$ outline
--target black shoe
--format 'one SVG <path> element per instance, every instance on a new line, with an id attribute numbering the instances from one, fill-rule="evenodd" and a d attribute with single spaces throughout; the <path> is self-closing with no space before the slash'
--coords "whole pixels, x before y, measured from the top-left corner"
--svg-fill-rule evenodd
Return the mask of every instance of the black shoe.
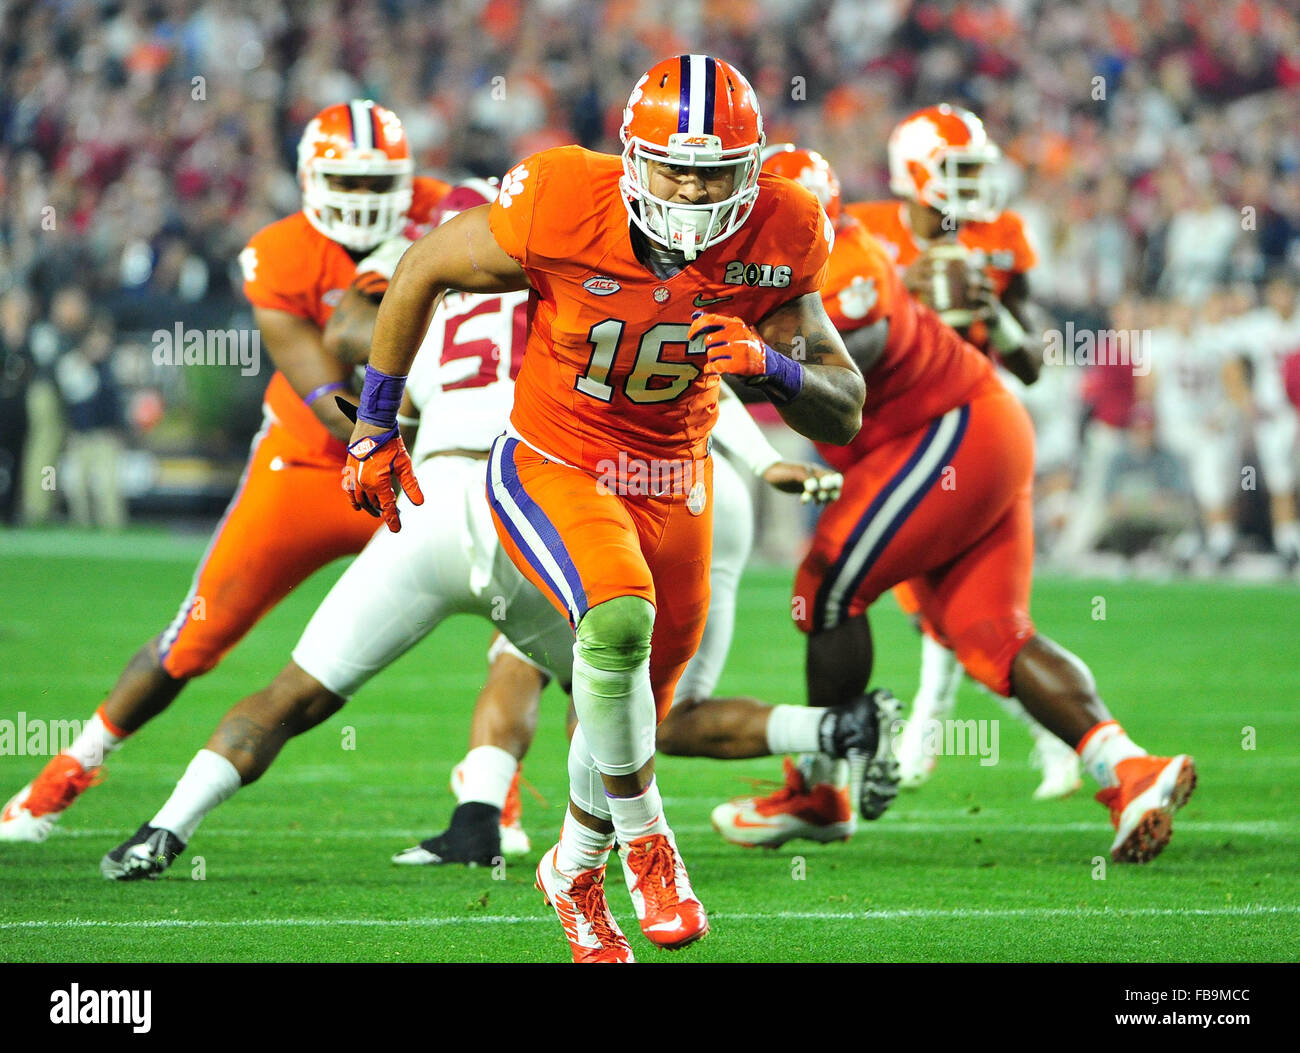
<path id="1" fill-rule="evenodd" d="M 468 802 L 457 806 L 448 829 L 443 833 L 422 841 L 419 845 L 395 854 L 392 858 L 392 863 L 406 865 L 432 865 L 455 864 L 471 866 L 496 866 L 502 861 L 499 826 L 501 810 L 484 802 Z"/>
<path id="2" fill-rule="evenodd" d="M 158 878 L 185 848 L 185 843 L 169 830 L 154 827 L 146 823 L 129 839 L 105 855 L 100 862 L 101 874 L 107 879 L 123 881 L 145 878 Z"/>
<path id="3" fill-rule="evenodd" d="M 889 695 L 887 691 L 880 690 L 861 696 L 849 704 L 829 708 L 819 727 L 819 748 L 821 753 L 838 760 L 848 758 L 851 751 L 868 754 L 876 753 L 881 732 L 878 716 L 877 695 Z"/>
<path id="4" fill-rule="evenodd" d="M 856 719 L 869 725 L 870 733 L 861 738 L 862 745 L 851 746 L 847 751 L 851 774 L 851 789 L 856 789 L 861 817 L 872 821 L 883 815 L 898 794 L 901 778 L 900 768 L 894 747 L 894 735 L 901 722 L 901 704 L 887 689 L 876 689 L 853 703 L 851 708 L 860 713 Z"/>

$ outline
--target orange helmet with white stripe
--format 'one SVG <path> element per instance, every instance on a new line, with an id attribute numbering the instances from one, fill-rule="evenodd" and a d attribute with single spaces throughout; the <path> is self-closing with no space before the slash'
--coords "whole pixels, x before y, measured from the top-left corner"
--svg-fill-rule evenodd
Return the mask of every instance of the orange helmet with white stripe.
<path id="1" fill-rule="evenodd" d="M 400 231 L 412 201 L 413 164 L 404 130 L 395 113 L 369 100 L 354 100 L 325 108 L 309 122 L 298 145 L 298 176 L 303 194 L 303 211 L 313 228 L 352 251 L 367 251 Z"/>
<path id="2" fill-rule="evenodd" d="M 894 194 L 939 210 L 959 220 L 990 221 L 1000 212 L 999 188 L 993 166 L 1000 160 L 1000 150 L 988 137 L 981 120 L 969 110 L 946 103 L 917 111 L 900 123 L 891 134 L 888 145 L 891 190 Z"/>
<path id="3" fill-rule="evenodd" d="M 817 151 L 800 148 L 791 143 L 782 143 L 764 149 L 762 153 L 762 171 L 786 177 L 800 184 L 818 197 L 828 218 L 834 223 L 838 221 L 841 211 L 841 193 L 839 180 L 826 158 Z"/>
<path id="4" fill-rule="evenodd" d="M 624 173 L 619 185 L 631 220 L 651 241 L 694 259 L 699 252 L 726 239 L 745 222 L 758 196 L 759 152 L 765 140 L 758 100 L 747 80 L 730 63 L 705 55 L 690 53 L 659 62 L 637 81 L 624 111 L 621 131 Z M 691 168 L 732 169 L 731 193 L 723 200 L 699 204 L 664 201 L 650 194 L 650 161 Z"/>

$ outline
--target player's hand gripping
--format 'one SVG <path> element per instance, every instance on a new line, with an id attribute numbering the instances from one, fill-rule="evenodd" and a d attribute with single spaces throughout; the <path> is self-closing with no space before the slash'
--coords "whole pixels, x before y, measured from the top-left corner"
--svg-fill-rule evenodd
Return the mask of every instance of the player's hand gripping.
<path id="1" fill-rule="evenodd" d="M 777 461 L 764 472 L 762 478 L 770 485 L 783 492 L 799 494 L 802 503 L 826 504 L 837 499 L 842 492 L 843 478 L 839 472 L 803 462 Z"/>
<path id="2" fill-rule="evenodd" d="M 705 372 L 750 377 L 748 383 L 761 387 L 771 400 L 778 403 L 789 402 L 798 395 L 803 383 L 803 370 L 799 362 L 770 347 L 752 327 L 740 318 L 713 313 L 695 312 L 688 334 L 688 340 L 702 339 L 707 360 Z"/>
<path id="3" fill-rule="evenodd" d="M 423 504 L 424 498 L 414 473 L 412 463 L 396 426 L 386 429 L 357 420 L 356 406 L 338 397 L 339 407 L 355 424 L 342 477 L 342 487 L 347 492 L 353 508 L 383 519 L 390 531 L 399 532 L 401 528 L 394 484 L 395 479 L 415 506 Z"/>

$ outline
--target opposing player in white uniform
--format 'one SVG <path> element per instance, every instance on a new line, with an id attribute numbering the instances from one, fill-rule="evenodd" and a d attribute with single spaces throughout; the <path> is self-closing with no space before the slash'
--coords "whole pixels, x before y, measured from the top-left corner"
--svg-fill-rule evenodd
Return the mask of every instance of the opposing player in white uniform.
<path id="1" fill-rule="evenodd" d="M 1203 527 L 1205 548 L 1217 564 L 1229 558 L 1235 541 L 1231 504 L 1237 451 L 1232 405 L 1224 381 L 1228 358 L 1225 346 L 1223 293 L 1214 293 L 1208 299 L 1199 319 L 1194 308 L 1170 305 L 1165 325 L 1151 332 L 1151 377 L 1159 442 L 1184 461 Z M 1191 536 L 1178 539 L 1177 555 L 1188 563 L 1199 549 L 1199 540 Z"/>
<path id="2" fill-rule="evenodd" d="M 1263 480 L 1270 496 L 1274 547 L 1289 571 L 1300 567 L 1300 532 L 1295 501 L 1297 440 L 1300 429 L 1296 408 L 1290 401 L 1285 390 L 1284 365 L 1287 358 L 1300 350 L 1300 303 L 1294 283 L 1279 276 L 1266 283 L 1264 305 L 1242 315 L 1235 329 L 1234 351 L 1249 365 L 1249 379 L 1243 385 L 1246 398 L 1245 411 L 1249 420 Z"/>

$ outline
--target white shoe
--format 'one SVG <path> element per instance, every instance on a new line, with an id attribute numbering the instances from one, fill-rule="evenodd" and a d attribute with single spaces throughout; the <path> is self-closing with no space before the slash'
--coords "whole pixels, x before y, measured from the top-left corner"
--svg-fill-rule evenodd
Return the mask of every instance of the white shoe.
<path id="1" fill-rule="evenodd" d="M 1080 760 L 1076 752 L 1055 736 L 1049 733 L 1037 735 L 1030 757 L 1030 765 L 1042 772 L 1041 782 L 1032 795 L 1034 800 L 1045 800 L 1065 798 L 1080 789 L 1082 785 Z"/>
<path id="2" fill-rule="evenodd" d="M 936 765 L 936 758 L 928 752 L 925 746 L 925 720 L 914 717 L 906 722 L 901 732 L 895 739 L 895 748 L 900 771 L 900 787 L 906 789 L 916 789 L 925 783 L 932 775 Z"/>

